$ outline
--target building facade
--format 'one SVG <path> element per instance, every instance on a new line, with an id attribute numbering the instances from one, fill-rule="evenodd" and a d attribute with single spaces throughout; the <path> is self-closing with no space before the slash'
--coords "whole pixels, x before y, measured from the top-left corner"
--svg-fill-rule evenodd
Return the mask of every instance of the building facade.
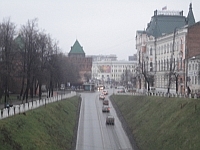
<path id="1" fill-rule="evenodd" d="M 187 72 L 186 77 L 187 75 L 187 81 L 186 83 L 188 87 L 188 90 L 190 90 L 192 94 L 196 93 L 200 93 L 200 22 L 198 22 L 188 27 L 188 31 L 186 39 L 187 43 L 186 52 L 186 57 L 188 61 L 186 61 L 187 63 Z"/>
<path id="2" fill-rule="evenodd" d="M 192 10 L 192 4 L 190 4 L 188 15 L 187 17 L 183 16 L 183 11 L 154 11 L 154 15 L 151 19 L 150 24 L 149 22 L 145 31 L 136 31 L 136 45 L 138 61 L 137 74 L 138 74 L 137 87 L 140 90 L 145 91 L 149 91 L 150 87 L 155 87 L 157 92 L 168 93 L 172 93 L 185 94 L 188 88 L 186 79 L 187 79 L 187 45 L 189 44 L 187 40 L 188 38 L 188 29 L 195 24 L 195 21 Z"/>
<path id="3" fill-rule="evenodd" d="M 130 77 L 134 75 L 136 71 L 137 63 L 136 61 L 93 61 L 92 68 L 92 79 L 98 81 L 102 83 L 120 83 L 123 79 L 123 74 L 127 73 L 127 74 L 129 73 L 127 80 L 131 81 Z"/>

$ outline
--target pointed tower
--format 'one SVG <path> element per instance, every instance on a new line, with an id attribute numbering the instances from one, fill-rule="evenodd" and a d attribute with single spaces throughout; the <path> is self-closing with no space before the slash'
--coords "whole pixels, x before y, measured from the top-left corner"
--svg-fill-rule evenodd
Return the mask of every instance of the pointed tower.
<path id="1" fill-rule="evenodd" d="M 79 40 L 76 40 L 73 46 L 72 46 L 70 51 L 68 55 L 69 57 L 73 56 L 78 57 L 85 57 L 85 53 L 83 49 L 83 48 L 78 41 Z"/>
<path id="2" fill-rule="evenodd" d="M 195 20 L 192 9 L 192 3 L 190 3 L 189 8 L 189 10 L 188 15 L 186 19 L 187 19 L 187 25 L 190 26 L 194 24 L 195 24 Z"/>

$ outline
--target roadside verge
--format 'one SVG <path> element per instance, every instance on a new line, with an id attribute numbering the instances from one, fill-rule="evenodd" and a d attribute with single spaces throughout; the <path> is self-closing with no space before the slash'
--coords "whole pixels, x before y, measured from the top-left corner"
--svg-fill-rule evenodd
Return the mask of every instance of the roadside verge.
<path id="1" fill-rule="evenodd" d="M 118 117 L 122 124 L 122 126 L 127 135 L 132 146 L 134 150 L 139 150 L 139 149 L 136 142 L 135 143 L 134 136 L 133 137 L 132 132 L 123 116 L 117 105 L 114 101 L 114 99 L 110 96 L 109 98 L 116 112 Z"/>

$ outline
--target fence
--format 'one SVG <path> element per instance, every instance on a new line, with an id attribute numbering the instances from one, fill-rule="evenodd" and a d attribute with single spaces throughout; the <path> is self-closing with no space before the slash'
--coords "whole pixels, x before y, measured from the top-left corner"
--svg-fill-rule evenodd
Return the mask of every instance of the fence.
<path id="1" fill-rule="evenodd" d="M 196 99 L 200 98 L 200 97 L 197 96 L 197 94 L 192 94 L 194 95 L 190 94 L 188 96 L 186 95 L 173 93 L 167 94 L 169 93 L 161 92 L 144 92 L 146 93 L 142 92 L 132 92 L 134 93 L 129 92 L 127 93 L 116 93 L 114 94 L 121 95 L 137 95 L 135 96 L 142 95 L 155 96 L 168 97 L 172 97 L 187 98 Z"/>
<path id="2" fill-rule="evenodd" d="M 47 98 L 39 100 L 37 100 L 23 104 L 15 105 L 14 106 L 9 108 L 5 108 L 2 110 L 0 110 L 0 120 L 8 117 L 11 116 L 22 113 L 26 112 L 26 111 L 34 109 L 47 104 L 59 101 L 63 99 L 69 98 L 75 96 L 76 94 L 76 92 L 72 92 L 68 94 L 58 95 L 54 97 Z"/>

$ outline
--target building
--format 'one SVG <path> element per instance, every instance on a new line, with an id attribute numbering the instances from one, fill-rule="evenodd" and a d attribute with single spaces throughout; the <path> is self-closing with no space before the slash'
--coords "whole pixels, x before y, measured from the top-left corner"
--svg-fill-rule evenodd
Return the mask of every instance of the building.
<path id="1" fill-rule="evenodd" d="M 70 52 L 68 54 L 68 59 L 67 57 L 68 61 L 69 61 L 78 69 L 80 78 L 76 83 L 70 83 L 73 85 L 81 85 L 86 82 L 91 78 L 92 59 L 92 57 L 88 57 L 86 56 L 84 51 L 83 48 L 78 41 L 77 39 L 74 44 L 71 48 Z"/>
<path id="2" fill-rule="evenodd" d="M 127 73 L 127 77 L 126 79 L 127 81 L 131 81 L 131 77 L 135 75 L 137 63 L 136 61 L 94 61 L 92 65 L 92 79 L 96 81 L 97 81 L 102 84 L 106 83 L 110 83 L 114 84 L 115 83 L 119 83 L 123 81 L 124 80 L 122 76 L 126 73 Z"/>
<path id="3" fill-rule="evenodd" d="M 132 55 L 134 56 L 129 56 L 128 59 L 128 61 L 137 61 L 137 54 Z"/>
<path id="4" fill-rule="evenodd" d="M 187 76 L 188 76 L 187 84 L 189 88 L 187 89 L 191 92 L 190 93 L 196 94 L 194 93 L 200 93 L 200 55 L 196 56 L 194 56 L 188 59 L 188 72 Z"/>
<path id="5" fill-rule="evenodd" d="M 186 73 L 187 79 L 188 79 L 186 83 L 190 92 L 194 94 L 195 93 L 200 93 L 200 57 L 200 22 L 198 22 L 188 27 L 188 31 L 186 39 L 187 43 L 186 51 L 186 55 L 187 61 L 186 60 L 187 66 L 186 64 L 187 70 L 187 75 Z"/>
<path id="6" fill-rule="evenodd" d="M 186 52 L 188 41 L 187 42 L 188 31 L 195 23 L 194 16 L 192 10 L 192 4 L 190 4 L 188 13 L 187 17 L 183 16 L 183 11 L 157 11 L 159 10 L 154 11 L 154 16 L 152 16 L 151 20 L 148 24 L 146 30 L 140 30 L 136 32 L 136 45 L 138 61 L 137 72 L 137 88 L 142 91 L 148 90 L 152 87 L 156 88 L 156 92 L 169 93 L 177 93 L 181 94 L 185 93 L 187 88 L 186 79 L 186 64 L 187 66 Z"/>
<path id="7" fill-rule="evenodd" d="M 117 56 L 115 54 L 112 54 L 108 55 L 93 55 L 89 56 L 92 57 L 93 61 L 93 62 L 98 61 L 117 61 Z"/>

